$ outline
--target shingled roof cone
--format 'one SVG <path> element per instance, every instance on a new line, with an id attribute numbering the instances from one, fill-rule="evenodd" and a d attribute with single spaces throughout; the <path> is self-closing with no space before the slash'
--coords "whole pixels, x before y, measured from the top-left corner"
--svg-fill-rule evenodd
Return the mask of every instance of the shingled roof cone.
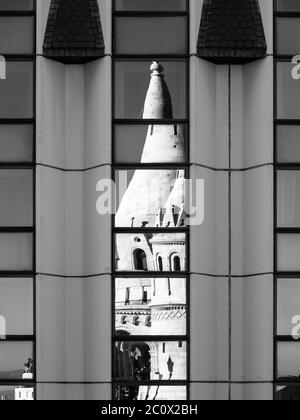
<path id="1" fill-rule="evenodd" d="M 44 56 L 51 59 L 67 64 L 82 64 L 103 57 L 105 51 L 103 34 L 101 24 L 99 6 L 97 0 L 51 0 L 43 47 Z"/>
<path id="2" fill-rule="evenodd" d="M 259 3 L 258 0 L 204 0 L 198 43 L 198 53 L 199 57 L 218 64 L 242 64 L 266 57 L 267 51 L 267 47 Z"/>

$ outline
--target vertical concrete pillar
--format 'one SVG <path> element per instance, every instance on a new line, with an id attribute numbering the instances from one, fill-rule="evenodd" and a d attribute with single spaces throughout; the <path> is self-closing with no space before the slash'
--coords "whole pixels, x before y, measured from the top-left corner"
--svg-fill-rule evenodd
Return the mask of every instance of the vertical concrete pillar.
<path id="1" fill-rule="evenodd" d="M 110 251 L 111 235 L 110 215 L 100 216 L 96 210 L 97 193 L 96 186 L 99 179 L 110 178 L 111 150 L 111 58 L 107 57 L 85 65 L 66 66 L 39 56 L 37 60 L 37 269 L 37 399 L 69 399 L 73 400 L 92 399 L 111 399 L 111 327 L 111 255 Z M 107 52 L 110 53 L 111 37 L 111 1 L 99 2 Z M 38 54 L 42 55 L 42 44 L 50 4 L 49 0 L 38 3 Z"/>

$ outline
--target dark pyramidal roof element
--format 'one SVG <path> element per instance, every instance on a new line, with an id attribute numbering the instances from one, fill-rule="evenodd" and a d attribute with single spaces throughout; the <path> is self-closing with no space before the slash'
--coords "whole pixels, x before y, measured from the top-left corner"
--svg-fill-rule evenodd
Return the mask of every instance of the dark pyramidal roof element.
<path id="1" fill-rule="evenodd" d="M 206 59 L 215 63 L 226 64 L 224 63 L 239 64 L 245 63 L 266 57 L 267 48 L 263 25 L 258 0 L 204 0 L 198 43 L 198 54 L 201 58 Z"/>
<path id="2" fill-rule="evenodd" d="M 99 8 L 97 0 L 51 0 L 51 4 L 48 19 L 43 48 L 45 57 L 53 59 L 68 64 L 80 64 L 103 57 L 104 55 L 104 42 L 100 18 Z"/>

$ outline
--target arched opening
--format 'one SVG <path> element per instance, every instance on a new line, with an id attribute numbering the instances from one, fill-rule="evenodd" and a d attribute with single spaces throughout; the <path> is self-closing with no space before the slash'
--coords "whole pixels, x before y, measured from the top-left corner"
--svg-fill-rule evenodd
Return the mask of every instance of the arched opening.
<path id="1" fill-rule="evenodd" d="M 125 315 L 123 317 L 122 315 L 121 322 L 124 326 L 125 325 L 128 323 L 129 323 L 129 317 Z"/>
<path id="2" fill-rule="evenodd" d="M 140 322 L 140 318 L 137 316 L 136 315 L 133 319 L 133 323 L 135 326 L 139 326 Z"/>
<path id="3" fill-rule="evenodd" d="M 143 304 L 148 304 L 148 291 L 143 288 L 142 301 Z"/>
<path id="4" fill-rule="evenodd" d="M 128 287 L 126 288 L 125 297 L 125 305 L 129 305 L 130 303 L 130 288 Z"/>
<path id="5" fill-rule="evenodd" d="M 149 346 L 145 343 L 125 342 L 116 342 L 115 359 L 115 370 L 116 378 L 121 379 L 137 381 L 149 381 L 151 378 L 151 359 L 150 350 Z"/>
<path id="6" fill-rule="evenodd" d="M 158 271 L 162 272 L 163 270 L 163 260 L 161 256 L 159 256 L 157 262 L 158 260 Z"/>
<path id="7" fill-rule="evenodd" d="M 147 258 L 146 253 L 141 249 L 136 249 L 134 252 L 133 256 L 134 262 L 134 269 L 138 271 L 148 271 Z"/>
<path id="8" fill-rule="evenodd" d="M 178 256 L 174 256 L 173 261 L 173 271 L 178 272 L 182 271 L 181 270 L 181 264 L 180 257 Z"/>

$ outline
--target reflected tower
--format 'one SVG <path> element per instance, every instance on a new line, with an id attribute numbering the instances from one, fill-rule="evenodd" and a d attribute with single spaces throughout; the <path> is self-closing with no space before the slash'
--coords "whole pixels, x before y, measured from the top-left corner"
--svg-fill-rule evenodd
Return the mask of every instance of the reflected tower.
<path id="1" fill-rule="evenodd" d="M 124 278 L 116 280 L 116 330 L 121 335 L 186 335 L 186 280 L 182 278 L 143 278 L 137 279 Z M 136 170 L 123 197 L 116 216 L 116 227 L 151 228 L 184 227 L 185 217 L 185 174 L 182 170 L 172 169 L 140 169 Z M 143 115 L 144 120 L 157 120 L 154 124 L 149 123 L 141 163 L 146 164 L 176 164 L 185 162 L 185 150 L 184 125 L 172 123 L 173 117 L 172 100 L 165 78 L 162 65 L 155 61 L 151 66 L 151 78 L 145 101 Z M 117 270 L 122 271 L 136 271 L 179 272 L 185 271 L 185 235 L 181 233 L 148 233 L 134 234 L 117 235 Z M 179 372 L 186 372 L 186 343 L 172 342 L 159 343 L 147 342 L 151 359 L 151 380 L 169 380 Z M 139 388 L 139 399 L 150 398 L 167 399 L 174 390 L 163 387 Z M 157 123 L 161 119 L 162 124 Z"/>

